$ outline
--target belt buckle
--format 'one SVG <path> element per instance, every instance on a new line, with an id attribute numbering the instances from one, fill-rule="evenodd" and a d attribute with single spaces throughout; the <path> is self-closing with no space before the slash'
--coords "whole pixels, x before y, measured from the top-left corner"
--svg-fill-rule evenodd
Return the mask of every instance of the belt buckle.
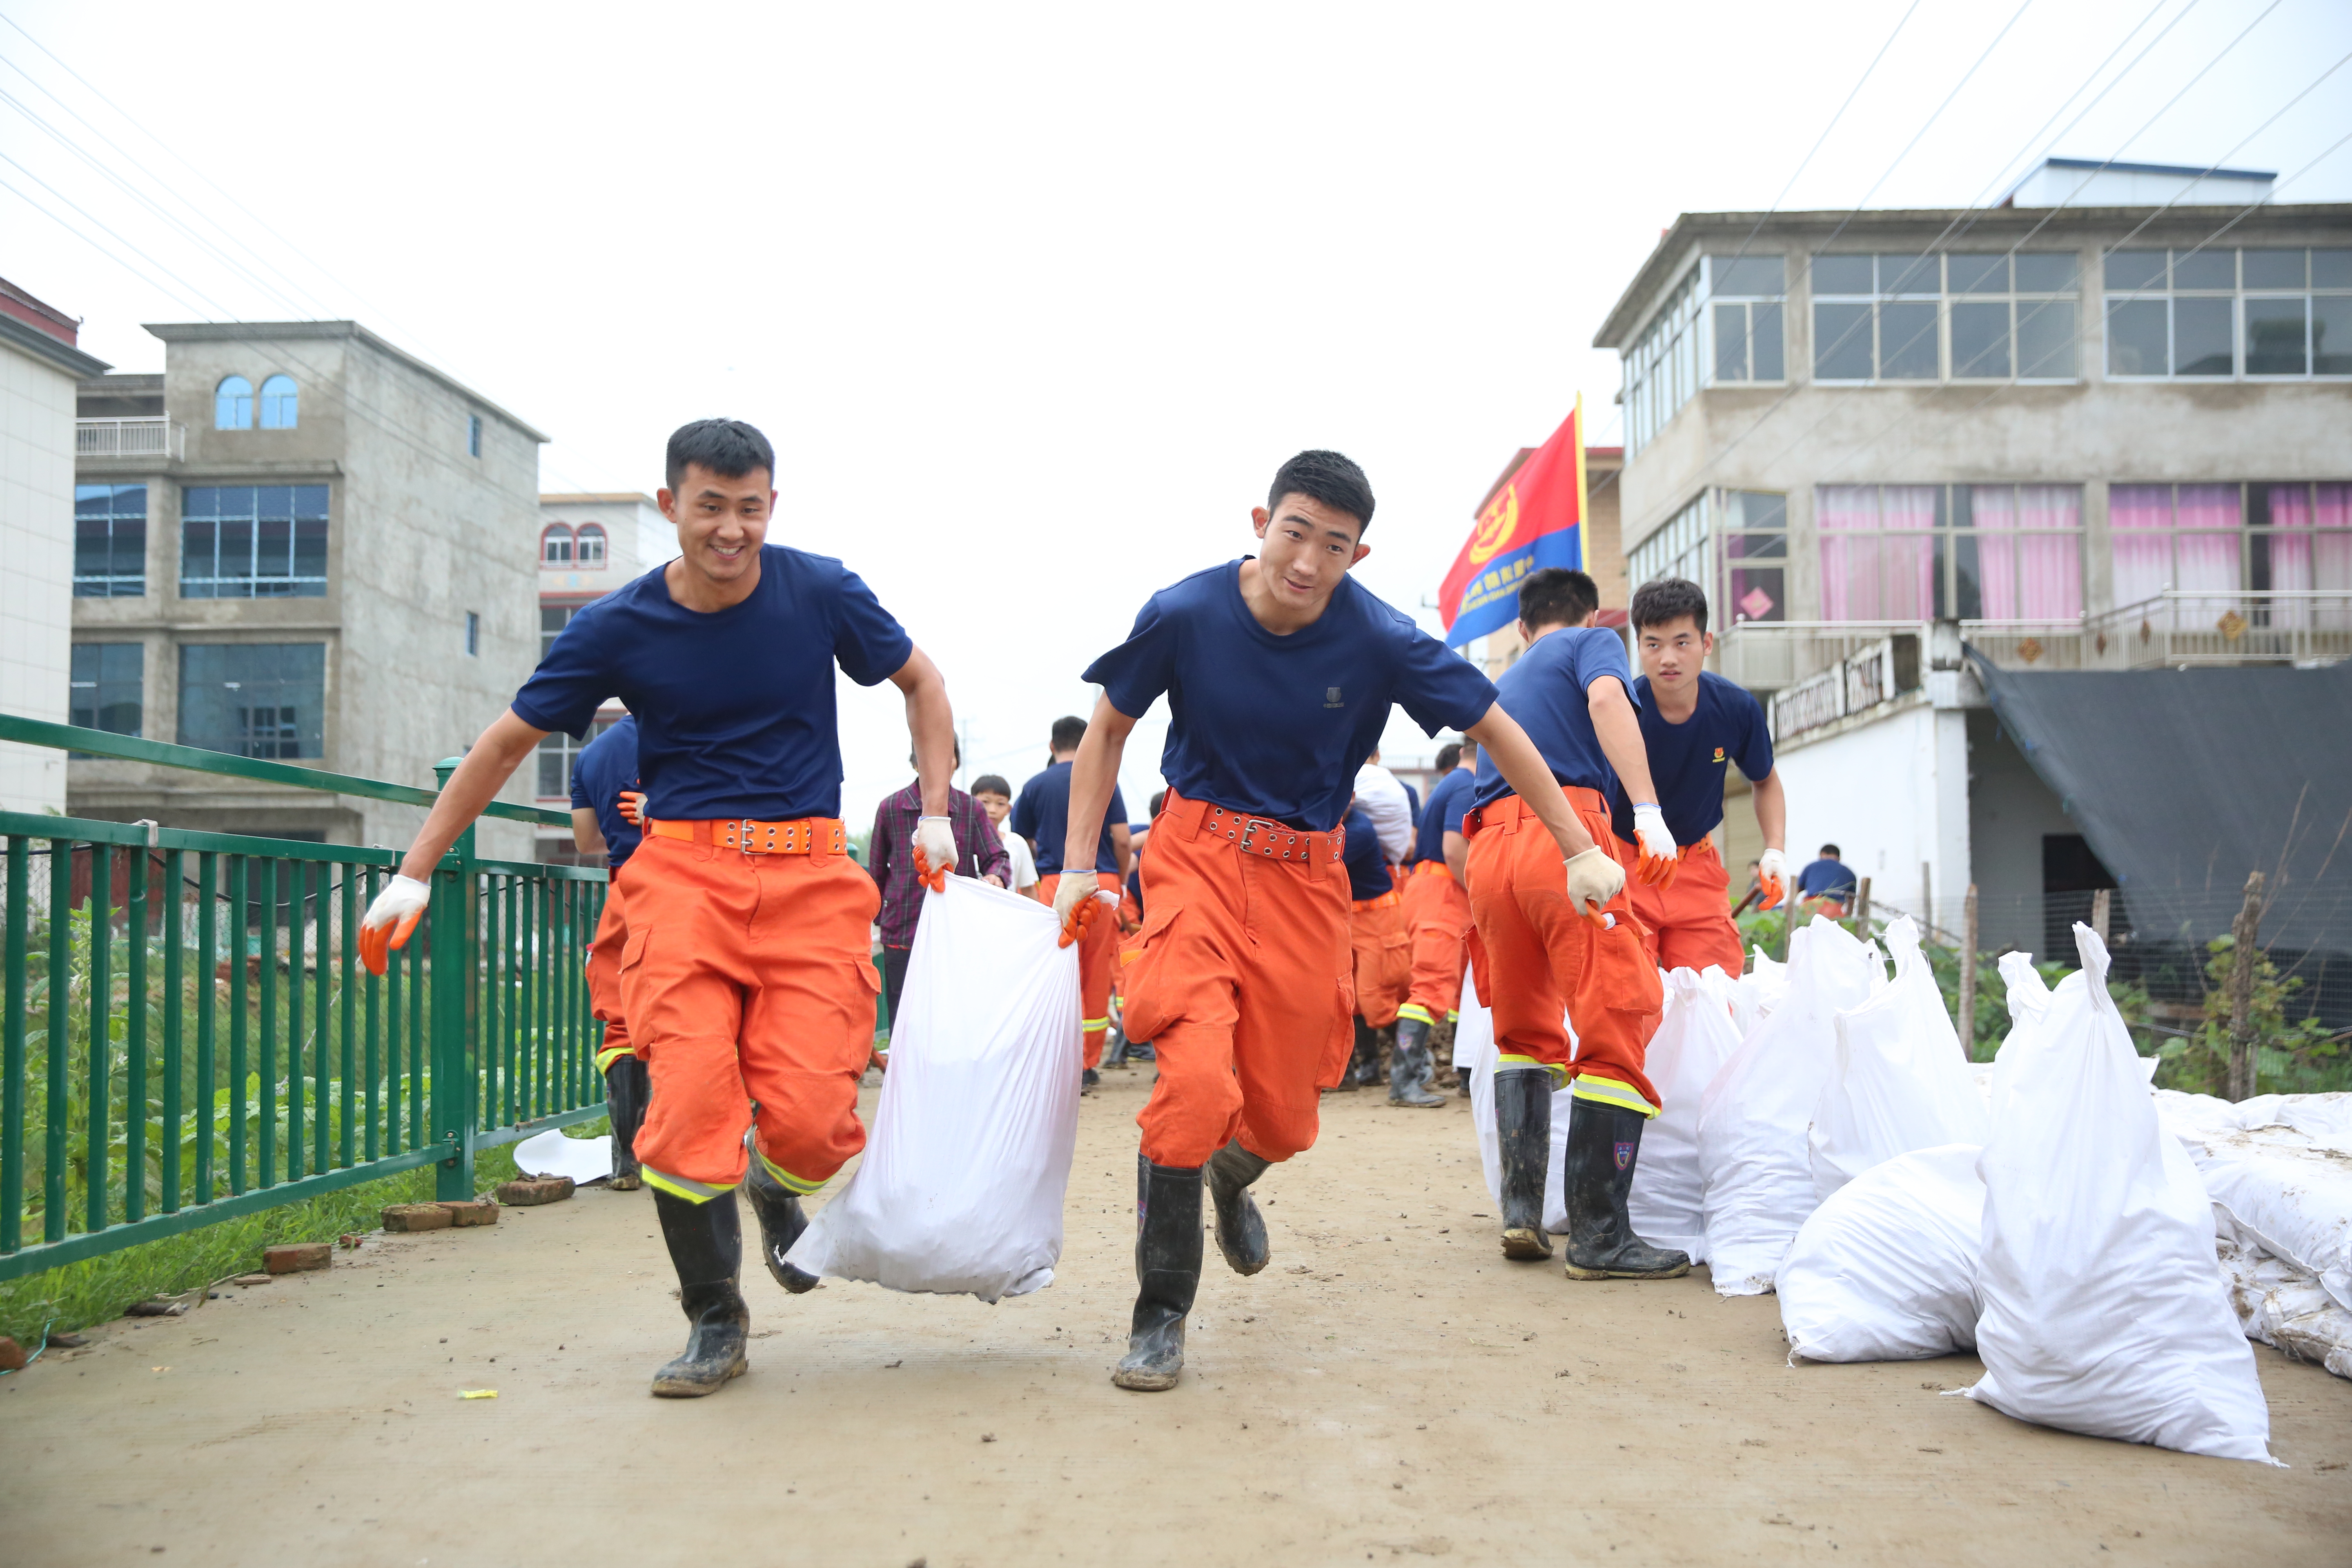
<path id="1" fill-rule="evenodd" d="M 1271 847 L 1262 847 L 1252 842 L 1259 830 L 1264 829 L 1270 835 L 1277 832 L 1288 834 L 1296 840 L 1300 836 L 1297 831 L 1279 823 L 1257 817 L 1250 817 L 1244 821 L 1239 846 L 1244 850 L 1284 860 L 1305 858 L 1303 852 L 1294 853 L 1293 849 L 1277 850 Z"/>

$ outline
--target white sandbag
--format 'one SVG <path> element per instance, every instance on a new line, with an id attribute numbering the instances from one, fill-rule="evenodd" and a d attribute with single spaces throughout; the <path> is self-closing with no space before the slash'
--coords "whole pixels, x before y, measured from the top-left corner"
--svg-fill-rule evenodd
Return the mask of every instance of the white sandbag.
<path id="1" fill-rule="evenodd" d="M 1776 1276 L 1780 1309 L 1792 1353 L 1815 1361 L 1837 1363 L 1929 1358 L 1972 1348 L 1978 1312 L 1975 1292 L 1985 1188 L 1976 1168 L 1983 1149 L 1979 1144 L 1955 1143 L 1895 1155 L 1840 1187 L 1806 1221 Z"/>
<path id="2" fill-rule="evenodd" d="M 1664 978 L 1664 1004 L 1660 1024 L 1647 1048 L 1646 1072 L 1664 1100 L 1661 1113 L 1645 1123 L 1629 1199 L 1629 1213 L 1636 1234 L 1657 1247 L 1685 1251 L 1695 1264 L 1706 1260 L 1703 1179 L 1697 1148 L 1699 1115 L 1706 1087 L 1740 1045 L 1731 1020 L 1730 1001 L 1734 983 L 1717 966 L 1702 973 L 1679 968 Z"/>
<path id="3" fill-rule="evenodd" d="M 1834 1058 L 1833 1015 L 1864 1000 L 1869 991 L 1863 944 L 1836 922 L 1819 917 L 1792 935 L 1786 994 L 1712 1079 L 1701 1101 L 1698 1149 L 1706 1186 L 1705 1220 L 1714 1285 L 1724 1295 L 1761 1294 L 1773 1289 L 1774 1274 L 1796 1233 L 1818 1204 L 1807 1144 L 1807 1129 Z"/>
<path id="4" fill-rule="evenodd" d="M 1473 1121 L 1487 1189 L 1499 1209 L 1501 1169 L 1492 1077 L 1500 1058 L 1493 1030 L 1491 1010 L 1476 999 L 1474 978 L 1465 974 L 1456 1039 L 1470 1038 L 1472 1054 L 1469 1059 Z M 1548 1232 L 1563 1233 L 1567 1227 L 1564 1196 L 1565 1144 L 1572 1100 L 1569 1089 L 1561 1089 L 1553 1091 L 1543 1222 Z"/>
<path id="5" fill-rule="evenodd" d="M 2055 994 L 2037 1047 L 2020 1065 L 1979 1168 L 1987 1184 L 1977 1342 L 1987 1373 L 1968 1394 L 2023 1421 L 2201 1454 L 2266 1461 L 2269 1418 L 2251 1351 L 2230 1303 L 2217 1258 L 2213 1212 L 2187 1153 L 2161 1130 L 2127 1033 L 2106 990 L 2107 949 L 2087 925 L 2074 926 L 2084 969 Z"/>
<path id="6" fill-rule="evenodd" d="M 1759 947 L 1753 949 L 1749 970 L 1734 981 L 1731 1001 L 1734 1028 L 1742 1040 L 1751 1034 L 1787 993 L 1787 966 L 1769 957 Z"/>
<path id="7" fill-rule="evenodd" d="M 612 1135 L 604 1134 L 590 1138 L 572 1138 L 557 1128 L 521 1141 L 515 1146 L 514 1160 L 519 1174 L 539 1177 L 569 1177 L 581 1185 L 610 1179 L 613 1174 Z"/>
<path id="8" fill-rule="evenodd" d="M 2032 964 L 2031 953 L 2014 952 L 2001 955 L 1998 964 L 2005 984 L 2011 1026 L 1994 1056 L 1989 1088 L 1990 1111 L 1998 1121 L 2009 1101 L 2010 1088 L 2026 1058 L 2031 1056 L 2042 1038 L 2043 1024 L 2060 994 L 2083 987 L 2080 970 L 2065 974 L 2055 990 L 2048 986 Z"/>
<path id="9" fill-rule="evenodd" d="M 2277 1348 L 2294 1359 L 2319 1363 L 2336 1376 L 2352 1378 L 2352 1312 L 2339 1304 L 2308 1274 L 2255 1247 L 2242 1247 L 2226 1239 L 2220 1244 L 2221 1265 L 2229 1288 L 2231 1302 L 2245 1335 Z"/>
<path id="10" fill-rule="evenodd" d="M 1895 980 L 1858 1006 L 1835 1015 L 1835 1068 L 1823 1088 L 1808 1136 L 1809 1157 L 1817 1192 L 1823 1198 L 1883 1161 L 1913 1150 L 1953 1143 L 1983 1144 L 1990 1136 L 1990 1120 L 1910 917 L 1898 918 L 1885 932 L 1897 968 Z"/>
<path id="11" fill-rule="evenodd" d="M 971 1294 L 988 1302 L 1049 1285 L 1062 1247 L 1064 1199 L 1075 1146 L 1081 1062 L 1077 949 L 1059 947 L 1053 911 L 1032 900 L 967 878 L 950 877 L 943 892 L 927 892 L 893 1035 L 891 1058 L 868 1146 L 847 1187 L 814 1215 L 788 1259 L 811 1274 L 878 1283 L 895 1290 Z"/>
<path id="12" fill-rule="evenodd" d="M 2252 1130 L 2211 1131 L 2182 1141 L 2221 1220 L 2223 1231 L 2289 1264 L 2312 1279 L 2340 1306 L 2352 1310 L 2352 1144 L 2333 1137 L 2312 1138 L 2272 1112 L 2264 1125 Z"/>

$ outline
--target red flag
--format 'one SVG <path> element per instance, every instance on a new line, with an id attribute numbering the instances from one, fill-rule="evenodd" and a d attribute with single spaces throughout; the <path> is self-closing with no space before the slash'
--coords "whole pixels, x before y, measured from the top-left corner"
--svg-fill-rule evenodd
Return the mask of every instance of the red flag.
<path id="1" fill-rule="evenodd" d="M 1496 489 L 1478 515 L 1473 531 L 1441 587 L 1439 605 L 1450 645 L 1457 647 L 1516 621 L 1517 586 L 1528 573 L 1542 567 L 1584 568 L 1585 470 L 1580 395 L 1577 405 L 1548 441 Z"/>

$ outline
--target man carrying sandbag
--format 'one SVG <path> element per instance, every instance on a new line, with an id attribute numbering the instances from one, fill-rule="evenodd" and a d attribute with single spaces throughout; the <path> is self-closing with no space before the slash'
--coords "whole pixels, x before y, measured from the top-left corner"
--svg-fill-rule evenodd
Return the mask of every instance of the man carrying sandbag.
<path id="1" fill-rule="evenodd" d="M 575 759 L 570 790 L 576 851 L 605 858 L 611 878 L 585 969 L 593 1016 L 605 1026 L 593 1060 L 606 1082 L 613 1155 L 613 1190 L 635 1191 L 643 1184 L 634 1146 L 646 1108 L 650 1088 L 646 1065 L 632 1045 L 620 999 L 620 970 L 628 933 L 624 898 L 618 885 L 618 873 L 640 845 L 641 834 L 632 798 L 638 794 L 637 737 L 635 719 L 625 716 L 591 742 Z"/>
<path id="2" fill-rule="evenodd" d="M 1542 1215 L 1554 1088 L 1570 1085 L 1573 1108 L 1566 1148 L 1567 1272 L 1571 1279 L 1663 1279 L 1688 1273 L 1687 1255 L 1650 1247 L 1633 1234 L 1627 1205 L 1643 1126 L 1661 1103 L 1643 1067 L 1664 1001 L 1657 970 L 1645 952 L 1608 820 L 1608 794 L 1619 775 L 1634 797 L 1640 845 L 1633 870 L 1644 879 L 1671 878 L 1676 851 L 1655 805 L 1623 647 L 1614 632 L 1590 626 L 1599 600 L 1591 579 L 1580 573 L 1548 567 L 1529 574 L 1519 592 L 1519 629 L 1528 647 L 1498 683 L 1501 705 L 1522 724 L 1595 849 L 1561 865 L 1549 839 L 1531 831 L 1537 810 L 1488 749 L 1465 819 L 1469 900 L 1475 925 L 1471 954 L 1479 997 L 1489 1000 L 1499 1060 L 1494 1078 L 1505 1256 L 1529 1261 L 1552 1255 Z M 1572 1051 L 1563 1015 L 1573 1015 L 1578 1038 Z"/>
<path id="3" fill-rule="evenodd" d="M 1247 1188 L 1268 1166 L 1311 1146 L 1317 1134 L 1318 1086 L 1336 1083 L 1350 1045 L 1349 885 L 1339 831 L 1358 772 L 1398 703 L 1431 734 L 1451 725 L 1478 736 L 1505 775 L 1520 784 L 1563 857 L 1593 848 L 1537 752 L 1478 671 L 1349 578 L 1374 506 L 1363 471 L 1338 453 L 1309 450 L 1284 464 L 1252 522 L 1265 552 L 1202 571 L 1151 596 L 1126 642 L 1095 660 L 1083 678 L 1105 687 L 1075 763 L 1064 864 L 1083 864 L 1094 851 L 1129 732 L 1161 693 L 1170 696 L 1171 724 L 1160 766 L 1169 786 L 1143 870 L 1143 929 L 1121 949 L 1128 1030 L 1156 1044 L 1160 1076 L 1139 1121 L 1138 1299 L 1117 1385 L 1149 1392 L 1175 1386 L 1202 1258 L 1202 1171 L 1214 1203 L 1219 1249 L 1237 1273 L 1255 1274 L 1270 1258 L 1266 1231 Z M 1054 900 L 1067 938 L 1109 912 L 1083 883 L 1065 881 Z"/>
<path id="4" fill-rule="evenodd" d="M 782 1260 L 806 1225 L 798 1199 L 817 1189 L 864 1145 L 855 1099 L 873 1036 L 877 983 L 867 943 L 879 900 L 874 881 L 846 853 L 833 667 L 866 686 L 888 679 L 904 692 L 925 808 L 913 846 L 941 883 L 958 855 L 946 814 L 954 732 L 943 679 L 864 583 L 837 561 L 765 542 L 773 507 L 773 449 L 751 425 L 714 418 L 682 426 L 669 440 L 660 506 L 678 531 L 679 557 L 581 610 L 511 704 L 481 735 L 440 795 L 394 879 L 362 921 L 362 958 L 375 973 L 423 916 L 438 859 L 549 731 L 582 732 L 602 703 L 617 696 L 638 720 L 645 838 L 619 876 L 629 923 L 620 985 L 631 1035 L 647 1059 L 652 1093 L 635 1152 L 655 1200 L 691 1329 L 686 1351 L 654 1375 L 656 1395 L 707 1395 L 746 1369 L 747 1310 L 738 1287 L 741 1239 L 734 1191 L 747 1180 L 747 1101 L 759 1103 L 748 1182 L 771 1274 L 794 1292 L 816 1283 Z"/>

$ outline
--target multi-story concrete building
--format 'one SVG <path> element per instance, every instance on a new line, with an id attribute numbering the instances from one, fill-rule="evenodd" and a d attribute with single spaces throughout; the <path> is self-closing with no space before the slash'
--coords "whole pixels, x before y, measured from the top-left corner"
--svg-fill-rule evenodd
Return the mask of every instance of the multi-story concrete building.
<path id="1" fill-rule="evenodd" d="M 150 325 L 167 349 L 162 375 L 99 376 L 81 383 L 72 648 L 76 721 L 147 738 L 430 787 L 434 762 L 462 751 L 531 669 L 538 646 L 534 528 L 540 433 L 479 395 L 352 321 Z M 74 761 L 68 790 L 75 815 L 336 843 L 405 844 L 419 818 L 415 809 L 100 759 Z M 485 819 L 477 837 L 485 853 L 528 858 L 530 829 Z M 530 781 L 516 779 L 506 798 L 529 801 Z"/>
<path id="2" fill-rule="evenodd" d="M 1884 902 L 1950 915 L 1970 883 L 1984 892 L 1984 944 L 2048 948 L 2044 898 L 2107 884 L 2063 805 L 1999 731 L 1962 645 L 2000 668 L 2088 670 L 2341 658 L 2352 639 L 2352 205 L 2271 205 L 2268 174 L 2053 162 L 1995 209 L 1684 214 L 1660 241 L 1594 338 L 1622 354 L 1626 463 L 1619 483 L 1630 581 L 1680 574 L 1706 584 L 1717 614 L 1721 671 L 1770 698 L 1797 856 L 1834 840 Z M 1727 858 L 1753 853 L 1753 820 L 1735 804 Z"/>
<path id="3" fill-rule="evenodd" d="M 541 495 L 537 548 L 540 569 L 540 652 L 541 656 L 578 609 L 676 555 L 676 531 L 652 498 L 637 492 Z M 555 732 L 542 742 L 533 773 L 539 805 L 556 809 L 568 808 L 572 766 L 584 742 Z M 576 858 L 570 838 L 559 831 L 541 829 L 536 841 L 541 860 L 568 863 Z M 614 703 L 598 714 L 588 739 L 612 725 L 625 710 Z"/>
<path id="4" fill-rule="evenodd" d="M 0 602 L 0 711 L 55 722 L 67 721 L 74 525 L 75 384 L 108 367 L 77 347 L 79 321 L 0 279 L 0 580 L 7 588 Z M 0 742 L 0 810 L 60 812 L 66 805 L 66 763 L 62 752 Z"/>

